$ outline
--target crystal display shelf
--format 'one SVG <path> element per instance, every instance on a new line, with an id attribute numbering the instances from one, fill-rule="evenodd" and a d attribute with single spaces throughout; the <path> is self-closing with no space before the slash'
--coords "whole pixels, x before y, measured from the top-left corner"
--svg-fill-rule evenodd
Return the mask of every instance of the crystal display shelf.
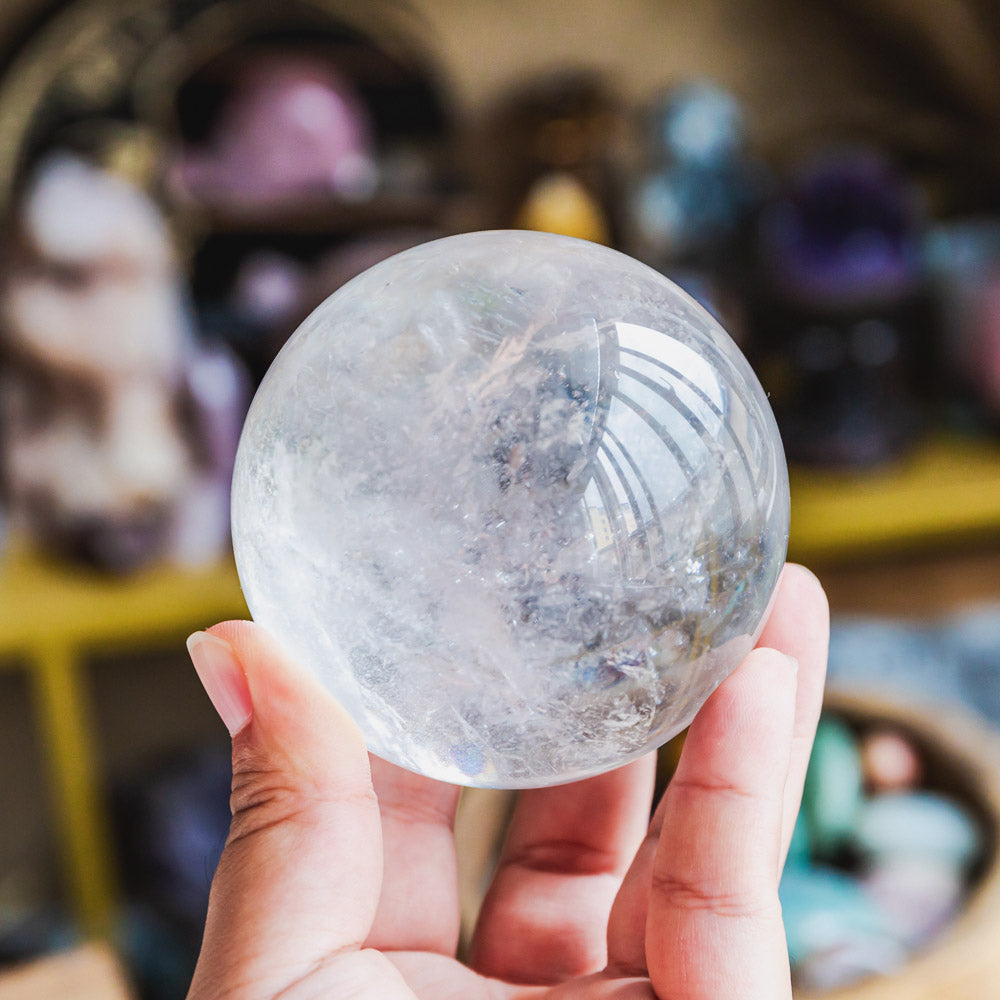
<path id="1" fill-rule="evenodd" d="M 219 620 L 247 615 L 241 590 L 231 559 L 198 572 L 162 567 L 125 579 L 110 578 L 46 559 L 13 539 L 0 560 L 0 669 L 26 669 L 31 676 L 36 718 L 48 754 L 53 808 L 68 887 L 81 927 L 88 936 L 99 937 L 110 931 L 115 899 L 115 877 L 84 673 L 88 656 L 178 646 L 188 632 Z M 890 467 L 863 473 L 792 469 L 792 558 L 808 562 L 911 548 L 931 540 L 940 543 L 972 537 L 1000 537 L 1000 442 L 933 438 Z"/>
<path id="2" fill-rule="evenodd" d="M 160 567 L 126 578 L 107 577 L 45 558 L 14 539 L 0 561 L 0 669 L 27 669 L 31 684 L 35 714 L 48 759 L 52 807 L 67 888 L 81 930 L 87 937 L 105 937 L 111 929 L 115 898 L 115 874 L 90 707 L 84 673 L 89 656 L 182 647 L 184 637 L 192 631 L 226 618 L 246 617 L 246 607 L 231 558 L 201 570 Z"/>

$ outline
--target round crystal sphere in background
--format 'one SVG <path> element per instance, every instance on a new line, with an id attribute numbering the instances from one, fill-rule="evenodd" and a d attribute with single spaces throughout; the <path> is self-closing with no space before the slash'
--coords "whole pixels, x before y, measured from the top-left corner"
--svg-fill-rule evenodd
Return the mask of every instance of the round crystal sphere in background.
<path id="1" fill-rule="evenodd" d="M 424 244 L 380 263 L 345 285 L 315 311 L 280 352 L 252 404 L 241 440 L 234 478 L 233 535 L 239 573 L 251 613 L 328 686 L 359 724 L 373 752 L 414 771 L 447 781 L 489 787 L 532 787 L 574 780 L 618 766 L 661 745 L 688 724 L 707 697 L 751 649 L 767 612 L 785 556 L 789 513 L 787 474 L 777 429 L 763 391 L 740 351 L 707 312 L 656 271 L 608 248 L 551 234 L 500 231 L 460 235 Z"/>

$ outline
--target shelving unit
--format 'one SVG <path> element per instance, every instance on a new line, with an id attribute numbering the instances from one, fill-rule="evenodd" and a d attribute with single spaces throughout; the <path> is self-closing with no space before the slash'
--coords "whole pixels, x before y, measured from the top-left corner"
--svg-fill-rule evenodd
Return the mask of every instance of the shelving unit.
<path id="1" fill-rule="evenodd" d="M 216 621 L 248 614 L 233 565 L 228 559 L 201 571 L 162 567 L 129 579 L 114 579 L 51 561 L 15 541 L 0 562 L 0 669 L 26 669 L 34 695 L 36 721 L 46 746 L 51 778 L 50 793 L 69 892 L 81 927 L 88 936 L 104 936 L 110 930 L 115 898 L 115 878 L 85 674 L 89 656 L 179 647 L 187 633 Z M 975 538 L 1000 538 L 1000 441 L 930 440 L 892 467 L 862 474 L 791 470 L 793 509 L 790 557 L 807 562 L 907 551 L 923 545 Z M 979 588 L 988 592 L 993 578 L 1000 599 L 1000 563 L 981 559 Z"/>
<path id="2" fill-rule="evenodd" d="M 116 894 L 113 856 L 97 764 L 96 741 L 85 675 L 88 658 L 97 654 L 120 654 L 181 646 L 187 633 L 224 619 L 246 616 L 247 611 L 231 559 L 198 571 L 163 567 L 126 579 L 113 579 L 49 560 L 15 541 L 0 561 L 0 669 L 25 669 L 31 682 L 36 720 L 47 753 L 51 784 L 49 789 L 66 883 L 78 923 L 87 937 L 105 937 L 111 929 Z"/>
<path id="3" fill-rule="evenodd" d="M 85 674 L 88 657 L 176 647 L 193 630 L 227 618 L 246 616 L 246 607 L 231 559 L 199 571 L 160 567 L 133 578 L 114 579 L 50 560 L 15 540 L 0 562 L 0 669 L 25 669 L 32 684 L 37 725 L 46 747 L 51 779 L 50 792 L 66 880 L 79 924 L 88 936 L 103 937 L 110 931 L 116 893 L 114 866 L 106 818 Z M 792 531 L 790 557 L 807 562 L 875 556 L 909 551 L 932 542 L 939 546 L 971 538 L 1000 539 L 1000 442 L 932 438 L 894 466 L 864 474 L 792 470 Z M 996 563 L 978 553 L 979 591 L 989 593 L 992 580 L 1000 600 L 1000 546 Z"/>

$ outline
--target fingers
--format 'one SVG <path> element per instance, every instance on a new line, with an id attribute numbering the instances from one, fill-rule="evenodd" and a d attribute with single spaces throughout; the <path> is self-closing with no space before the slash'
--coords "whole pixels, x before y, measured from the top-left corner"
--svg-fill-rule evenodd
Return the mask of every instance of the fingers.
<path id="1" fill-rule="evenodd" d="M 328 956 L 360 949 L 374 920 L 381 881 L 382 854 L 378 809 L 371 783 L 367 752 L 360 734 L 348 716 L 315 680 L 290 665 L 263 630 L 249 622 L 231 622 L 191 638 L 191 654 L 205 687 L 233 735 L 233 824 L 213 883 L 204 942 L 190 997 L 273 997 L 327 962 Z"/>
<path id="2" fill-rule="evenodd" d="M 791 658 L 771 649 L 756 649 L 714 693 L 690 727 L 678 768 L 666 791 L 657 816 L 662 827 L 652 869 L 645 941 L 648 968 L 655 993 L 662 1000 L 716 1000 L 720 997 L 739 997 L 743 1000 L 775 1000 L 791 996 L 788 961 L 777 893 L 779 875 L 785 784 L 789 769 L 795 714 L 797 664 Z"/>
<path id="3" fill-rule="evenodd" d="M 651 755 L 614 771 L 576 783 L 521 792 L 496 874 L 485 899 L 472 944 L 471 963 L 478 972 L 512 982 L 550 983 L 600 970 L 606 962 L 606 934 L 610 909 L 623 877 L 648 824 L 656 759 Z"/>
<path id="4" fill-rule="evenodd" d="M 371 760 L 373 780 L 381 809 L 384 851 L 383 892 L 373 926 L 366 943 L 367 947 L 395 951 L 432 952 L 454 956 L 459 935 L 459 914 L 456 857 L 453 829 L 460 788 L 425 778 L 373 756 Z"/>
<path id="5" fill-rule="evenodd" d="M 816 578 L 802 566 L 788 565 L 782 574 L 772 610 L 759 642 L 758 647 L 772 647 L 794 657 L 799 664 L 796 680 L 795 715 L 788 770 L 782 801 L 782 835 L 780 857 L 783 864 L 801 796 L 802 786 L 822 698 L 829 630 L 829 614 L 826 599 Z M 619 972 L 640 974 L 646 971 L 645 930 L 653 868 L 666 806 L 661 802 L 645 840 L 639 849 L 613 908 L 609 928 L 609 959 Z"/>
<path id="6" fill-rule="evenodd" d="M 827 599 L 818 580 L 810 571 L 799 565 L 789 564 L 781 575 L 777 599 L 757 646 L 778 649 L 794 657 L 799 662 L 794 730 L 788 779 L 786 783 L 783 810 L 781 860 L 786 856 L 800 805 L 803 785 L 814 736 L 822 705 L 829 638 L 829 611 Z"/>

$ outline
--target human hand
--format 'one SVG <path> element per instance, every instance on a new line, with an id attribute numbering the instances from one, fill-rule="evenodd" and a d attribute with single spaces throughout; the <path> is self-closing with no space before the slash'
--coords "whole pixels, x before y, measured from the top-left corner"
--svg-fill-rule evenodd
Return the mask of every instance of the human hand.
<path id="1" fill-rule="evenodd" d="M 188 1000 L 746 1000 L 790 999 L 789 968 L 777 888 L 797 812 L 822 696 L 828 634 L 827 603 L 817 580 L 801 567 L 786 567 L 774 607 L 757 648 L 709 699 L 690 727 L 677 771 L 649 823 L 656 755 L 592 779 L 521 793 L 475 932 L 468 966 L 455 960 L 459 920 L 453 825 L 459 790 L 368 756 L 358 729 L 320 684 L 285 659 L 264 631 L 248 622 L 227 622 L 192 638 L 192 656 L 208 693 L 233 736 L 233 817 L 229 838 L 213 882 L 205 938 Z"/>

